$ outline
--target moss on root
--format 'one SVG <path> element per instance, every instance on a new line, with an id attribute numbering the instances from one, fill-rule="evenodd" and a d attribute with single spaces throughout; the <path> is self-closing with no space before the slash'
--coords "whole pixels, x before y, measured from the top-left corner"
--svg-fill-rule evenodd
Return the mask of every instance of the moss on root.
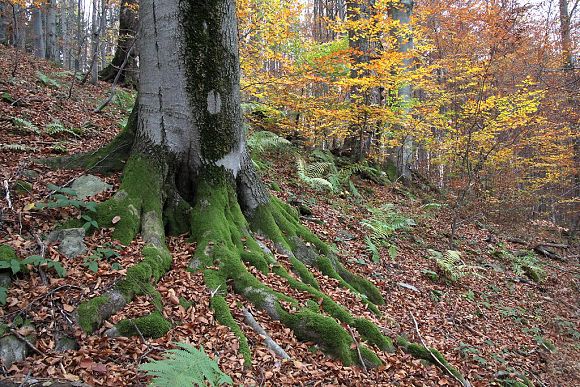
<path id="1" fill-rule="evenodd" d="M 399 336 L 397 339 L 397 343 L 403 350 L 416 358 L 425 360 L 441 368 L 444 372 L 448 372 L 450 373 L 465 385 L 465 380 L 462 374 L 446 360 L 444 356 L 438 351 L 432 348 L 427 348 L 421 344 L 409 342 L 406 338 Z M 437 362 L 434 357 L 438 360 Z"/>
<path id="2" fill-rule="evenodd" d="M 143 260 L 127 269 L 126 277 L 115 286 L 128 301 L 136 295 L 151 294 L 151 283 L 155 283 L 170 269 L 172 261 L 171 255 L 166 248 L 160 248 L 150 245 L 142 249 Z"/>
<path id="3" fill-rule="evenodd" d="M 118 332 L 123 336 L 137 336 L 141 334 L 145 337 L 158 338 L 163 337 L 172 327 L 172 323 L 165 319 L 159 311 L 157 311 L 145 316 L 133 319 L 123 320 L 116 325 Z"/>
<path id="4" fill-rule="evenodd" d="M 90 333 L 97 329 L 101 322 L 100 313 L 101 315 L 100 308 L 108 302 L 109 300 L 108 296 L 105 295 L 93 298 L 80 304 L 77 310 L 78 319 L 78 323 L 85 333 Z"/>

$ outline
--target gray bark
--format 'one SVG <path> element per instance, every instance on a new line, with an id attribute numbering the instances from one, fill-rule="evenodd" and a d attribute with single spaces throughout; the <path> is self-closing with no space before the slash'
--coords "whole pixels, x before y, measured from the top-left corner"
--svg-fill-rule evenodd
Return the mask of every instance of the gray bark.
<path id="1" fill-rule="evenodd" d="M 22 50 L 26 49 L 26 13 L 25 9 L 18 5 L 13 6 L 14 38 L 14 45 L 18 48 Z"/>
<path id="2" fill-rule="evenodd" d="M 47 21 L 46 30 L 47 34 L 46 39 L 46 58 L 52 61 L 56 62 L 60 62 L 60 57 L 58 51 L 57 41 L 56 14 L 56 0 L 49 0 L 47 4 Z"/>
<path id="3" fill-rule="evenodd" d="M 396 166 L 399 176 L 406 180 L 411 179 L 411 164 L 413 153 L 413 139 L 409 133 L 403 139 L 402 143 L 397 150 Z M 392 7 L 389 12 L 392 18 L 400 22 L 401 26 L 410 28 L 410 19 L 414 5 L 413 0 L 401 0 L 401 2 Z M 414 44 L 412 36 L 406 36 L 400 31 L 395 31 L 397 42 L 399 52 L 406 53 L 414 48 Z M 411 100 L 412 94 L 412 90 L 411 85 L 407 84 L 399 89 L 399 97 L 404 107 L 403 114 L 409 114 L 408 104 Z M 407 70 L 412 64 L 412 60 L 408 58 L 404 60 L 404 66 Z"/>
<path id="4" fill-rule="evenodd" d="M 34 53 L 36 57 L 41 58 L 45 58 L 46 54 L 45 38 L 44 37 L 42 19 L 42 10 L 38 7 L 33 9 L 32 14 L 32 18 L 34 38 Z"/>
<path id="5" fill-rule="evenodd" d="M 209 168 L 222 167 L 245 189 L 250 180 L 257 180 L 256 186 L 261 186 L 247 152 L 241 114 L 240 78 L 237 25 L 234 2 L 226 0 L 217 0 L 209 2 L 190 2 L 143 0 L 140 4 L 140 61 L 139 104 L 137 142 L 148 148 L 162 148 L 175 163 L 177 189 L 184 198 L 193 198 L 195 179 L 202 176 Z M 261 192 L 255 187 L 250 187 L 256 192 L 242 191 L 243 206 L 249 212 L 268 199 L 263 188 Z"/>
<path id="6" fill-rule="evenodd" d="M 8 8 L 5 4 L 1 3 L 0 4 L 0 44 L 6 44 L 7 40 L 6 29 L 7 24 L 8 26 L 8 14 L 7 10 Z"/>
<path id="7" fill-rule="evenodd" d="M 92 0 L 92 19 L 91 32 L 92 30 L 91 47 L 90 69 L 91 75 L 91 84 L 96 84 L 98 79 L 98 70 L 97 61 L 99 41 L 98 11 L 98 0 Z"/>
<path id="8" fill-rule="evenodd" d="M 62 59 L 63 67 L 67 69 L 71 69 L 70 56 L 70 47 L 69 24 L 69 13 L 71 8 L 69 6 L 69 0 L 61 0 L 60 9 L 60 15 L 62 35 Z"/>

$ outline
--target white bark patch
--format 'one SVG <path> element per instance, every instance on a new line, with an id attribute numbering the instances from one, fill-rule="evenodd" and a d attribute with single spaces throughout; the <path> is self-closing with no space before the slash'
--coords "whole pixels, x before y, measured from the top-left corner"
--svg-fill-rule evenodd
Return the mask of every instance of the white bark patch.
<path id="1" fill-rule="evenodd" d="M 217 166 L 225 167 L 224 168 L 232 173 L 235 178 L 239 172 L 241 168 L 241 152 L 239 149 L 235 149 L 214 163 Z"/>
<path id="2" fill-rule="evenodd" d="M 220 93 L 214 90 L 212 90 L 208 93 L 207 100 L 207 109 L 210 114 L 214 115 L 220 113 L 222 104 Z"/>

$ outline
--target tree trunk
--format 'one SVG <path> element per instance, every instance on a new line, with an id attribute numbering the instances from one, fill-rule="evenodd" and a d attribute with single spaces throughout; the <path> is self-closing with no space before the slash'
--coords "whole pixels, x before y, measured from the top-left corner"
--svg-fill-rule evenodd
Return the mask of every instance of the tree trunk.
<path id="1" fill-rule="evenodd" d="M 568 9 L 568 0 L 559 0 L 559 7 L 560 29 L 561 45 L 564 68 L 569 68 L 573 67 L 572 47 L 571 34 L 571 16 Z"/>
<path id="2" fill-rule="evenodd" d="M 61 0 L 60 7 L 60 17 L 62 36 L 62 42 L 61 46 L 62 56 L 62 64 L 65 69 L 70 69 L 70 48 L 69 25 L 69 11 L 70 13 L 69 4 L 69 0 Z"/>
<path id="3" fill-rule="evenodd" d="M 47 33 L 46 46 L 47 53 L 46 54 L 46 58 L 54 62 L 60 62 L 60 58 L 57 43 L 57 31 L 56 8 L 56 0 L 48 0 L 47 17 L 47 24 L 46 29 Z"/>
<path id="4" fill-rule="evenodd" d="M 410 167 L 413 154 L 413 140 L 410 134 L 406 134 L 403 138 L 401 144 L 398 148 L 396 154 L 396 161 L 397 173 L 404 181 L 408 181 L 411 177 L 411 171 Z M 389 13 L 391 18 L 398 21 L 403 28 L 410 28 L 410 20 L 414 4 L 412 0 L 403 0 L 390 8 Z M 406 53 L 414 48 L 413 36 L 399 29 L 395 29 L 394 33 L 397 39 L 398 51 L 402 53 Z M 399 97 L 402 107 L 402 114 L 409 115 L 409 105 L 412 95 L 412 89 L 409 83 L 399 89 Z M 406 58 L 403 62 L 406 71 L 412 64 L 412 59 Z"/>
<path id="5" fill-rule="evenodd" d="M 32 18 L 34 38 L 34 53 L 36 57 L 41 58 L 45 58 L 46 54 L 45 38 L 43 33 L 42 12 L 41 8 L 37 7 L 33 9 Z"/>
<path id="6" fill-rule="evenodd" d="M 4 3 L 0 3 L 0 44 L 5 45 L 7 41 L 6 28 L 9 22 L 8 21 L 8 16 L 7 7 Z"/>
<path id="7" fill-rule="evenodd" d="M 115 79 L 117 72 L 120 71 L 121 66 L 125 61 L 125 59 L 134 44 L 137 32 L 138 22 L 138 15 L 136 10 L 137 0 L 123 0 L 121 3 L 119 18 L 119 32 L 116 50 L 112 62 L 100 72 L 99 76 L 101 80 L 111 82 Z M 119 79 L 119 83 L 137 87 L 136 50 L 133 50 L 131 55 L 128 59 L 125 67 L 121 72 Z"/>
<path id="8" fill-rule="evenodd" d="M 78 323 L 89 333 L 138 295 L 154 295 L 152 285 L 171 268 L 171 255 L 165 244 L 165 232 L 180 233 L 189 231 L 197 246 L 189 268 L 203 271 L 205 284 L 212 293 L 211 302 L 217 321 L 229 327 L 238 338 L 240 352 L 248 366 L 251 360 L 249 343 L 230 310 L 226 297 L 227 290 L 233 289 L 274 319 L 291 328 L 299 339 L 315 342 L 326 351 L 346 364 L 361 363 L 368 367 L 380 365 L 381 361 L 365 344 L 358 345 L 343 325 L 354 328 L 364 340 L 379 350 L 393 351 L 393 344 L 372 321 L 354 317 L 342 306 L 320 291 L 318 283 L 306 265 L 314 266 L 359 297 L 371 311 L 380 314 L 376 305 L 384 303 L 381 293 L 371 282 L 348 271 L 339 261 L 330 248 L 299 222 L 296 211 L 280 201 L 270 197 L 254 169 L 246 147 L 240 104 L 238 37 L 235 2 L 228 0 L 194 1 L 142 0 L 139 7 L 141 26 L 140 37 L 141 71 L 138 100 L 125 130 L 108 147 L 85 157 L 92 163 L 106 162 L 112 166 L 121 166 L 122 162 L 110 163 L 110 158 L 128 156 L 119 193 L 97 207 L 96 221 L 103 227 L 114 227 L 113 236 L 126 245 L 140 232 L 145 244 L 142 261 L 127 269 L 126 277 L 100 296 L 83 302 L 78 309 Z M 250 265 L 265 274 L 270 271 L 286 280 L 291 287 L 310 295 L 316 306 L 304 307 L 295 299 L 275 291 L 262 283 L 246 267 Z M 155 330 L 147 323 L 145 333 L 127 322 L 116 324 L 116 333 L 162 336 L 171 326 L 156 312 L 143 319 L 158 321 Z M 275 256 L 254 238 L 258 234 L 272 243 L 279 252 L 287 256 L 295 276 L 276 260 Z M 400 337 L 399 345 L 412 354 L 422 347 Z M 419 356 L 432 358 L 431 352 L 422 351 Z M 160 309 L 161 299 L 154 299 L 154 305 Z"/>
<path id="9" fill-rule="evenodd" d="M 98 67 L 97 62 L 99 42 L 98 10 L 98 0 L 92 0 L 91 38 L 90 65 L 89 71 L 91 76 L 91 84 L 96 84 L 98 79 Z"/>

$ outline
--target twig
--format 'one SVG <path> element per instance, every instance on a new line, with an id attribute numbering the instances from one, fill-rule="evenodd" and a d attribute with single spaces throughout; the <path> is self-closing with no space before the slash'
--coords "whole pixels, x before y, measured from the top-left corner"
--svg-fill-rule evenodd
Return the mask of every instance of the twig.
<path id="1" fill-rule="evenodd" d="M 82 290 L 82 288 L 78 286 L 70 285 L 63 285 L 55 288 L 31 301 L 27 306 L 16 311 L 6 314 L 5 318 L 6 317 L 21 313 L 30 309 L 34 304 L 43 299 L 50 296 L 55 293 L 61 290 L 70 288 L 75 289 Z"/>
<path id="2" fill-rule="evenodd" d="M 364 372 L 367 373 L 368 371 L 361 353 L 359 344 L 355 337 L 354 333 L 351 328 L 351 327 L 347 325 L 348 329 L 355 344 L 360 363 L 363 368 Z"/>
<path id="3" fill-rule="evenodd" d="M 144 344 L 146 344 L 146 341 L 141 331 L 137 325 L 132 319 L 131 322 L 136 330 L 141 339 Z"/>
<path id="4" fill-rule="evenodd" d="M 271 338 L 260 324 L 256 321 L 251 313 L 244 307 L 242 307 L 242 311 L 244 315 L 246 321 L 258 334 L 264 338 L 267 347 L 272 350 L 275 354 L 283 359 L 290 359 L 290 356 Z"/>
<path id="5" fill-rule="evenodd" d="M 19 339 L 29 346 L 33 351 L 40 355 L 45 356 L 45 355 L 46 354 L 41 351 L 25 337 L 23 336 L 19 333 L 11 326 L 9 326 L 10 331 Z"/>
<path id="6" fill-rule="evenodd" d="M 5 191 L 5 200 L 7 201 L 9 210 L 10 209 L 13 210 L 13 205 L 11 199 L 8 182 L 7 180 L 3 180 L 3 183 Z"/>
<path id="7" fill-rule="evenodd" d="M 136 40 L 134 40 L 122 64 L 115 77 L 111 88 L 111 92 L 109 97 L 104 101 L 103 101 L 101 105 L 94 110 L 93 113 L 98 113 L 102 111 L 111 101 L 115 95 L 115 91 L 119 78 L 123 71 L 134 48 Z"/>
<path id="8" fill-rule="evenodd" d="M 466 379 L 462 380 L 450 371 L 448 367 L 439 360 L 433 353 L 431 348 L 427 346 L 419 330 L 419 327 L 417 321 L 411 311 L 409 313 L 413 320 L 416 332 L 424 348 L 428 350 L 432 358 L 442 367 L 446 370 L 449 375 L 450 375 L 461 385 L 465 387 L 471 387 L 471 385 Z"/>

